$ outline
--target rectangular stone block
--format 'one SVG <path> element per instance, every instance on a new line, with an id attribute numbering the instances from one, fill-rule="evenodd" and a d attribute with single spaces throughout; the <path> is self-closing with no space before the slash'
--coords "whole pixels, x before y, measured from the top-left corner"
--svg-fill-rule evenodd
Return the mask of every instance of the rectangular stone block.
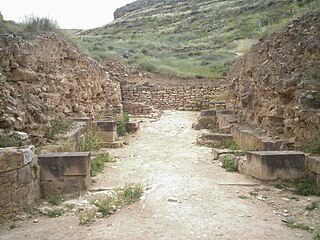
<path id="1" fill-rule="evenodd" d="M 205 117 L 210 116 L 216 116 L 216 110 L 202 110 L 200 114 L 200 116 L 207 116 Z"/>
<path id="2" fill-rule="evenodd" d="M 0 186 L 6 184 L 13 184 L 17 182 L 17 171 L 15 170 L 11 171 L 5 172 L 0 173 Z"/>
<path id="3" fill-rule="evenodd" d="M 98 121 L 93 123 L 93 126 L 97 128 L 98 132 L 99 131 L 116 132 L 116 128 L 117 126 L 115 121 Z"/>
<path id="4" fill-rule="evenodd" d="M 320 157 L 308 156 L 307 159 L 307 166 L 308 170 L 315 173 L 320 175 Z"/>
<path id="5" fill-rule="evenodd" d="M 91 163 L 90 159 L 91 157 L 91 153 L 89 152 L 72 152 L 70 153 L 62 153 L 60 159 L 61 163 L 63 167 L 63 171 L 62 172 L 63 176 L 85 176 L 90 175 Z"/>
<path id="6" fill-rule="evenodd" d="M 63 188 L 63 193 L 66 194 L 71 194 L 83 192 L 88 191 L 90 187 L 91 183 L 91 179 L 90 175 L 86 175 L 88 176 L 68 176 L 64 177 Z"/>
<path id="7" fill-rule="evenodd" d="M 56 153 L 52 153 L 41 155 L 39 156 L 40 168 L 41 168 L 40 175 L 40 180 L 54 180 L 59 179 L 64 177 L 62 176 L 72 176 L 85 175 L 89 174 L 91 161 L 90 160 L 90 152 L 60 152 Z"/>
<path id="8" fill-rule="evenodd" d="M 304 168 L 305 159 L 305 155 L 303 152 L 287 151 L 261 151 L 259 152 L 248 152 L 246 156 L 247 174 L 252 176 L 261 180 L 290 180 L 302 178 L 306 176 L 306 172 Z"/>
<path id="9" fill-rule="evenodd" d="M 32 176 L 32 172 L 30 166 L 31 165 L 27 165 L 23 167 L 17 171 L 18 177 L 18 183 L 21 184 L 28 184 L 32 182 L 33 181 Z"/>
<path id="10" fill-rule="evenodd" d="M 132 133 L 136 132 L 139 128 L 139 123 L 137 122 L 128 122 L 126 126 L 126 129 L 128 133 Z"/>
<path id="11" fill-rule="evenodd" d="M 115 132 L 105 132 L 99 131 L 96 133 L 98 138 L 103 142 L 115 142 L 117 139 L 117 133 Z"/>
<path id="12" fill-rule="evenodd" d="M 0 173 L 3 172 L 17 169 L 22 167 L 23 163 L 24 156 L 23 153 L 19 152 L 17 148 L 1 148 L 0 151 Z"/>
<path id="13" fill-rule="evenodd" d="M 3 184 L 5 185 L 0 185 L 0 193 L 1 191 L 0 198 L 0 217 L 1 215 L 1 211 L 5 209 L 4 208 L 8 207 L 11 203 L 12 199 L 12 185 L 10 184 Z"/>
<path id="14" fill-rule="evenodd" d="M 41 180 L 40 183 L 40 187 L 41 195 L 42 197 L 46 197 L 54 195 L 62 195 L 63 193 L 63 183 L 62 181 L 54 180 Z"/>

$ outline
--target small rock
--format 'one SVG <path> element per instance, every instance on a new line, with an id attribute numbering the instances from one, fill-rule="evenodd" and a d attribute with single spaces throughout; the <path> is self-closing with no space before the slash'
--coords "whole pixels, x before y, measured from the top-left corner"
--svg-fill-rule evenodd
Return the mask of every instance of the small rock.
<path id="1" fill-rule="evenodd" d="M 38 219 L 34 219 L 33 222 L 34 223 L 38 223 L 40 221 Z"/>
<path id="2" fill-rule="evenodd" d="M 283 213 L 288 213 L 288 210 L 283 210 Z"/>
<path id="3" fill-rule="evenodd" d="M 285 198 L 280 198 L 284 201 L 289 202 L 290 200 L 291 199 Z"/>
<path id="4" fill-rule="evenodd" d="M 291 216 L 289 216 L 281 220 L 282 222 L 289 223 L 294 223 L 295 222 L 295 218 Z"/>
<path id="5" fill-rule="evenodd" d="M 97 218 L 103 218 L 103 214 L 100 212 L 96 212 L 95 215 Z"/>

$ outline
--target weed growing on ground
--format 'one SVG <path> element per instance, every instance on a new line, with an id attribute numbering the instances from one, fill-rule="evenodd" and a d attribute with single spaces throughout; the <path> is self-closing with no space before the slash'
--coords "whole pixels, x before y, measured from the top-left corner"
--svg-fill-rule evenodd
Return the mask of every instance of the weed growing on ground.
<path id="1" fill-rule="evenodd" d="M 225 157 L 222 161 L 222 167 L 226 169 L 228 173 L 229 172 L 233 172 L 237 171 L 237 167 L 233 161 L 231 156 L 229 155 Z"/>
<path id="2" fill-rule="evenodd" d="M 244 195 L 239 195 L 238 197 L 241 199 L 248 199 L 248 197 Z"/>
<path id="3" fill-rule="evenodd" d="M 48 202 L 52 205 L 59 205 L 61 202 L 61 197 L 57 195 L 53 195 L 48 197 Z"/>
<path id="4" fill-rule="evenodd" d="M 91 176 L 96 176 L 98 172 L 102 172 L 104 168 L 106 162 L 114 162 L 115 160 L 107 153 L 103 153 L 98 155 L 93 158 L 92 157 L 91 166 Z"/>
<path id="5" fill-rule="evenodd" d="M 316 195 L 319 194 L 316 190 L 316 188 L 314 184 L 309 180 L 307 179 L 305 179 L 296 184 L 296 185 L 294 189 L 294 193 L 299 195 L 306 196 Z"/>
<path id="6" fill-rule="evenodd" d="M 72 125 L 72 121 L 69 120 L 55 119 L 51 121 L 51 128 L 48 133 L 47 136 L 48 139 L 52 140 L 56 140 L 59 134 L 67 132 L 71 127 Z"/>
<path id="7" fill-rule="evenodd" d="M 129 121 L 129 117 L 128 113 L 123 113 L 122 117 L 117 123 L 117 132 L 118 136 L 125 136 L 127 132 L 126 127 Z"/>
<path id="8" fill-rule="evenodd" d="M 313 239 L 316 240 L 320 240 L 320 229 L 319 227 L 316 231 L 316 232 Z"/>
<path id="9" fill-rule="evenodd" d="M 293 223 L 289 222 L 291 223 L 286 223 L 286 226 L 290 228 L 295 228 L 308 231 L 309 229 L 310 231 L 310 227 L 307 225 L 302 223 L 292 222 Z"/>
<path id="10" fill-rule="evenodd" d="M 88 225 L 93 222 L 95 221 L 95 219 L 96 209 L 92 208 L 87 208 L 83 211 L 78 213 L 78 217 L 80 225 Z"/>
<path id="11" fill-rule="evenodd" d="M 237 145 L 234 141 L 233 139 L 225 139 L 222 143 L 218 144 L 214 144 L 213 147 L 216 148 L 225 149 L 238 150 L 238 146 Z"/>
<path id="12" fill-rule="evenodd" d="M 63 212 L 61 209 L 54 209 L 56 210 L 51 210 L 47 212 L 47 216 L 50 218 L 56 218 L 60 216 L 62 216 Z"/>
<path id="13" fill-rule="evenodd" d="M 212 124 L 209 129 L 211 133 L 217 133 L 218 131 L 218 129 L 216 125 L 214 124 Z"/>
<path id="14" fill-rule="evenodd" d="M 9 228 L 10 230 L 13 229 L 17 228 L 17 224 L 14 222 L 11 224 L 10 224 Z"/>
<path id="15" fill-rule="evenodd" d="M 88 132 L 81 137 L 77 144 L 77 150 L 81 152 L 94 151 L 96 151 L 100 149 L 103 145 L 101 141 L 98 137 L 96 133 L 96 132 L 91 130 L 91 131 Z"/>
<path id="16" fill-rule="evenodd" d="M 108 196 L 105 196 L 99 199 L 95 202 L 96 208 L 97 206 L 97 211 L 103 214 L 103 216 L 107 216 L 113 214 L 123 206 L 125 205 L 129 205 L 139 200 L 143 193 L 143 188 L 144 188 L 142 184 L 126 184 L 124 188 L 116 188 L 113 194 Z"/>
<path id="17" fill-rule="evenodd" d="M 319 207 L 319 202 L 314 202 L 310 203 L 309 205 L 307 205 L 305 209 L 308 211 L 311 211 Z"/>

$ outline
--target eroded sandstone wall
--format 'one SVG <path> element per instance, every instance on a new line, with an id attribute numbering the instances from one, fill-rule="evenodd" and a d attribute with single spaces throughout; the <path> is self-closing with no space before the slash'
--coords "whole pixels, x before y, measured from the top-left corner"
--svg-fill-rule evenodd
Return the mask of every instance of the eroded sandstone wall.
<path id="1" fill-rule="evenodd" d="M 53 33 L 40 36 L 31 42 L 25 41 L 18 37 L 7 34 L 0 37 L 0 128 L 8 130 L 17 130 L 27 132 L 31 137 L 35 138 L 44 136 L 50 127 L 49 122 L 50 118 L 83 117 L 102 115 L 109 115 L 122 111 L 120 88 L 119 83 L 111 82 L 105 69 L 99 64 L 71 45 L 61 37 Z"/>
<path id="2" fill-rule="evenodd" d="M 320 72 L 320 20 L 319 16 L 310 16 L 294 21 L 294 22 L 274 36 L 262 43 L 255 45 L 250 52 L 233 66 L 228 76 L 230 97 L 230 106 L 232 106 L 235 112 L 241 116 L 243 121 L 266 129 L 270 134 L 290 138 L 301 142 L 306 140 L 320 128 L 320 111 L 315 105 L 315 95 L 318 90 L 316 86 L 318 81 L 315 76 Z"/>

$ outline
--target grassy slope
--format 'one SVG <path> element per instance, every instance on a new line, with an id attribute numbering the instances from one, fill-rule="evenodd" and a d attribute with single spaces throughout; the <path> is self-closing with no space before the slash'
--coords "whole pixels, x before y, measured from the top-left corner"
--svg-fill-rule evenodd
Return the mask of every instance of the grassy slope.
<path id="1" fill-rule="evenodd" d="M 253 43 L 268 36 L 274 30 L 286 24 L 297 15 L 310 11 L 314 8 L 319 8 L 319 0 L 308 0 L 304 3 L 298 3 L 292 0 L 191 0 L 184 2 L 176 3 L 172 1 L 152 1 L 145 6 L 146 1 L 140 0 L 145 3 L 140 9 L 126 15 L 103 27 L 83 32 L 79 38 L 84 41 L 92 55 L 97 58 L 118 58 L 122 56 L 128 63 L 136 65 L 144 69 L 164 74 L 181 77 L 200 78 L 218 78 L 226 76 L 230 66 L 235 60 L 237 56 L 247 52 Z"/>

